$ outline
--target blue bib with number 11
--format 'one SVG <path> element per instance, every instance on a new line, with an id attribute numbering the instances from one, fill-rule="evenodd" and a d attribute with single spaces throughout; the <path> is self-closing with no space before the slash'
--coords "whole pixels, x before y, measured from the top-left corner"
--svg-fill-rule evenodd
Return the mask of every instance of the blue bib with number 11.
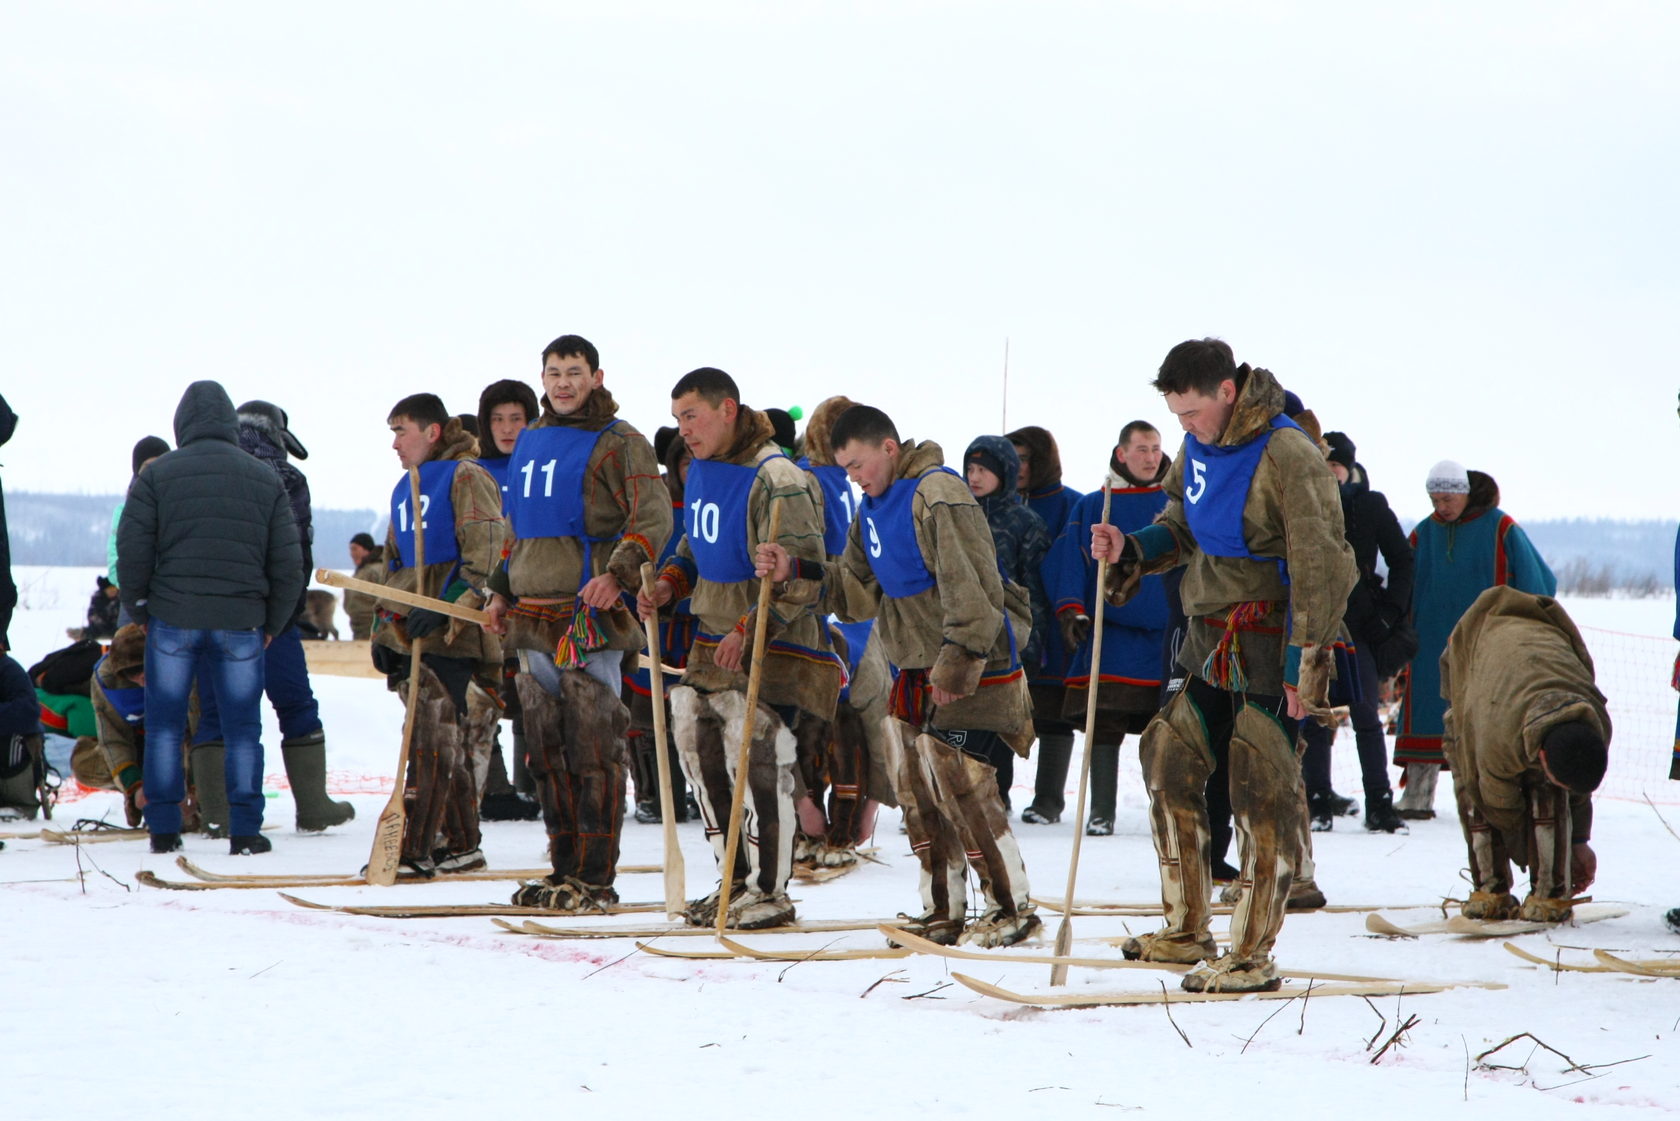
<path id="1" fill-rule="evenodd" d="M 518 539 L 586 537 L 583 488 L 588 466 L 601 435 L 619 422 L 615 421 L 598 431 L 569 426 L 524 428 L 507 463 L 504 507 Z"/>

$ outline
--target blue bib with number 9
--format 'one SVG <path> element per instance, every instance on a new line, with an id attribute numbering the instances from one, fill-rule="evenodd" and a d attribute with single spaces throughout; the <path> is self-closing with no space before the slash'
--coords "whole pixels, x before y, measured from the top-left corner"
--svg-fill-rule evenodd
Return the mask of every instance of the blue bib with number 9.
<path id="1" fill-rule="evenodd" d="M 924 563 L 915 532 L 913 502 L 919 485 L 931 472 L 912 480 L 897 480 L 880 499 L 865 494 L 859 511 L 861 538 L 869 564 L 883 591 L 892 598 L 908 598 L 935 586 L 936 580 Z M 939 471 L 956 475 L 949 467 L 940 467 Z"/>

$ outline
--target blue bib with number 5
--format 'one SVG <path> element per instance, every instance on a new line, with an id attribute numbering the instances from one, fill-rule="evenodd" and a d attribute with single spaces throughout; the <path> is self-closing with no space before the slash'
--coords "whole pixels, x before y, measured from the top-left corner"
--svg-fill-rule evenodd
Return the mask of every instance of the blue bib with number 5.
<path id="1" fill-rule="evenodd" d="M 1210 556 L 1262 559 L 1249 550 L 1244 533 L 1242 515 L 1255 470 L 1273 432 L 1283 428 L 1301 429 L 1293 421 L 1280 414 L 1273 419 L 1269 428 L 1245 443 L 1228 447 L 1204 445 L 1192 435 L 1186 434 L 1187 457 L 1185 465 L 1183 503 L 1187 521 L 1201 551 Z"/>
<path id="2" fill-rule="evenodd" d="M 758 474 L 758 467 L 695 459 L 691 464 L 685 488 L 684 528 L 700 577 L 714 583 L 737 583 L 755 578 L 755 567 L 750 548 L 747 522 L 750 492 Z"/>
<path id="3" fill-rule="evenodd" d="M 525 428 L 520 434 L 508 462 L 503 504 L 518 539 L 577 537 L 585 537 L 583 488 L 588 466 L 600 436 L 620 422 L 615 421 L 601 429 L 591 430 L 568 426 Z"/>
<path id="4" fill-rule="evenodd" d="M 897 480 L 880 499 L 865 494 L 859 512 L 862 543 L 870 566 L 884 592 L 892 598 L 908 598 L 935 586 L 936 580 L 924 563 L 914 527 L 913 500 L 924 475 L 914 480 Z M 949 467 L 940 467 L 939 471 L 956 475 Z"/>
<path id="5" fill-rule="evenodd" d="M 451 493 L 453 481 L 459 462 L 452 460 L 432 460 L 420 465 L 421 517 L 426 565 L 452 563 L 459 558 Z M 414 529 L 409 478 L 405 472 L 394 488 L 391 497 L 391 524 L 398 546 L 403 567 L 414 567 Z"/>

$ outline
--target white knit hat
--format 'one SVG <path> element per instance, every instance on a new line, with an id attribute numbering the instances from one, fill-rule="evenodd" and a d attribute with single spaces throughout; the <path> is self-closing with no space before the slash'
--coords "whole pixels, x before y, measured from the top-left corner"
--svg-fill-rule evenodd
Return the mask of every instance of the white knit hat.
<path id="1" fill-rule="evenodd" d="M 1430 494 L 1470 494 L 1470 485 L 1466 469 L 1456 461 L 1442 460 L 1430 469 L 1426 483 L 1426 491 Z"/>

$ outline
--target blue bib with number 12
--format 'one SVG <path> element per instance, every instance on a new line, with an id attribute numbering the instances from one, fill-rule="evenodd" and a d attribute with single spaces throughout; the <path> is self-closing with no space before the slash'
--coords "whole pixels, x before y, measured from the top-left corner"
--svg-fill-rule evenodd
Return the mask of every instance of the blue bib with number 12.
<path id="1" fill-rule="evenodd" d="M 426 565 L 452 563 L 459 558 L 451 493 L 454 476 L 460 463 L 452 460 L 431 460 L 420 465 L 421 519 Z M 403 567 L 414 567 L 414 534 L 409 477 L 404 473 L 391 494 L 391 522 Z"/>

